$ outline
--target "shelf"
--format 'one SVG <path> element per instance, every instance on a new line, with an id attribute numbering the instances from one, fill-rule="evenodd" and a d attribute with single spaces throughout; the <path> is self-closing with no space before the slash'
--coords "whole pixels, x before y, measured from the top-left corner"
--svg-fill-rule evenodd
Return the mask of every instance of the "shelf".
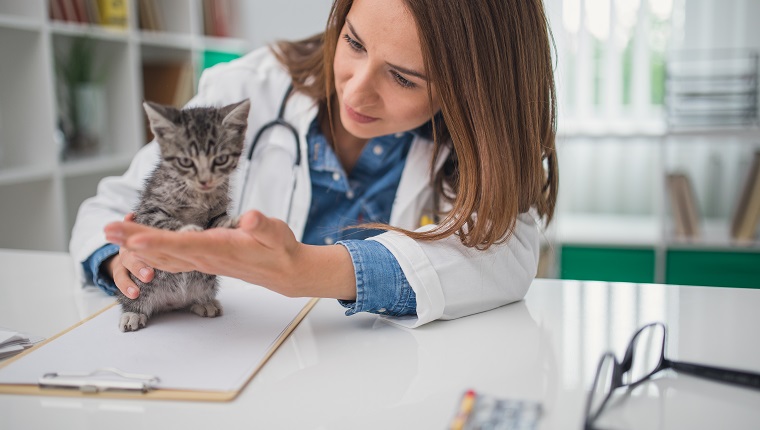
<path id="1" fill-rule="evenodd" d="M 39 32 L 0 27 L 0 58 L 3 58 L 2 73 L 3 78 L 0 82 L 0 128 L 0 169 L 32 168 L 41 165 L 53 165 L 57 156 L 57 152 L 54 146 L 54 119 L 53 105 L 49 98 L 53 91 L 51 87 L 51 69 L 48 62 L 48 48 L 47 39 Z"/>
<path id="2" fill-rule="evenodd" d="M 42 178 L 44 180 L 37 180 L 0 188 L 0 201 L 6 202 L 2 204 L 2 223 L 0 223 L 0 237 L 2 241 L 1 247 L 19 249 L 34 249 L 56 251 L 64 250 L 62 222 L 63 209 L 59 205 L 59 201 L 56 196 L 59 188 L 55 180 Z"/>
<path id="3" fill-rule="evenodd" d="M 203 50 L 209 50 L 226 52 L 241 53 L 241 54 L 250 50 L 249 42 L 243 39 L 229 38 L 221 38 L 209 36 L 205 36 L 200 39 L 200 48 Z"/>
<path id="4" fill-rule="evenodd" d="M 743 126 L 730 125 L 726 126 L 694 127 L 680 127 L 669 129 L 666 136 L 679 137 L 693 137 L 697 136 L 714 137 L 732 137 L 745 138 L 760 137 L 760 126 L 755 125 Z"/>
<path id="5" fill-rule="evenodd" d="M 189 50 L 193 48 L 193 38 L 187 34 L 183 34 L 163 32 L 156 32 L 143 30 L 138 33 L 137 39 L 140 43 L 142 45 L 149 47 L 173 48 Z"/>
<path id="6" fill-rule="evenodd" d="M 560 128 L 557 135 L 557 139 L 606 139 L 610 140 L 627 139 L 676 137 L 721 137 L 726 136 L 744 138 L 760 137 L 760 127 L 757 123 L 748 125 L 737 125 L 690 127 L 683 126 L 668 128 L 666 124 L 663 122 L 659 124 L 654 123 L 639 127 L 635 125 L 612 125 L 594 124 L 583 126 L 573 126 Z"/>
<path id="7" fill-rule="evenodd" d="M 146 142 L 146 123 L 143 108 L 145 71 L 153 66 L 169 63 L 183 65 L 182 85 L 169 81 L 166 85 L 175 85 L 175 102 L 185 104 L 180 99 L 194 95 L 199 73 L 212 57 L 225 60 L 248 51 L 253 46 L 239 37 L 252 28 L 250 3 L 245 0 L 230 0 L 233 12 L 222 33 L 233 38 L 206 37 L 204 22 L 205 0 L 129 0 L 126 21 L 122 14 L 113 21 L 126 24 L 118 27 L 93 23 L 88 13 L 88 23 L 52 18 L 51 0 L 0 0 L 0 58 L 4 59 L 0 84 L 0 157 L 0 201 L 13 203 L 0 205 L 0 247 L 62 251 L 66 249 L 70 232 L 80 203 L 94 194 L 102 177 L 122 174 L 129 166 L 134 155 Z M 89 40 L 94 60 L 90 76 L 66 82 L 56 62 L 68 58 L 71 48 L 82 39 Z M 156 31 L 140 29 L 140 4 L 154 7 L 157 12 L 148 16 L 148 25 L 166 30 Z M 304 25 L 288 21 L 277 28 L 290 34 Z M 82 133 L 67 146 L 64 131 L 71 137 L 77 129 Z M 81 68 L 84 62 L 76 60 L 70 64 Z M 266 34 L 266 40 L 274 40 L 274 34 Z M 164 86 L 150 77 L 152 84 Z M 213 20 L 215 26 L 225 21 Z"/>
<path id="8" fill-rule="evenodd" d="M 50 167 L 37 166 L 39 167 L 8 168 L 0 169 L 0 186 L 14 185 L 51 179 L 53 176 L 54 169 Z"/>
<path id="9" fill-rule="evenodd" d="M 559 244 L 577 244 L 599 246 L 634 247 L 655 247 L 661 242 L 661 223 L 656 216 L 581 214 L 563 214 L 558 215 L 556 219 L 556 239 Z"/>
<path id="10" fill-rule="evenodd" d="M 4 28 L 20 30 L 33 31 L 40 31 L 42 27 L 42 22 L 38 19 L 31 17 L 19 17 L 4 15 L 0 15 L 0 27 Z"/>
<path id="11" fill-rule="evenodd" d="M 5 16 L 8 18 L 21 21 L 28 19 L 32 19 L 38 22 L 40 22 L 46 9 L 43 3 L 38 0 L 9 0 L 0 2 L 0 16 Z"/>
<path id="12" fill-rule="evenodd" d="M 689 250 L 717 250 L 715 251 L 727 250 L 741 252 L 756 252 L 760 251 L 760 241 L 738 241 L 732 238 L 730 234 L 730 220 L 721 220 L 711 219 L 702 221 L 700 236 L 695 238 L 679 238 L 669 233 L 665 244 L 668 249 Z"/>
<path id="13" fill-rule="evenodd" d="M 565 119 L 559 126 L 557 136 L 558 139 L 607 139 L 611 140 L 620 139 L 659 138 L 666 134 L 667 130 L 665 122 L 658 118 L 657 119 L 634 121 L 623 123 L 618 123 L 599 121 L 588 121 L 583 123 L 575 121 L 571 119 Z"/>
<path id="14" fill-rule="evenodd" d="M 71 178 L 79 176 L 83 176 L 110 172 L 116 170 L 126 170 L 133 158 L 135 154 L 125 154 L 123 155 L 107 155 L 88 157 L 75 160 L 68 160 L 62 163 L 61 168 L 61 172 L 64 177 Z"/>
<path id="15" fill-rule="evenodd" d="M 87 37 L 101 40 L 123 42 L 127 42 L 129 38 L 129 33 L 127 29 L 123 29 L 112 27 L 72 22 L 58 21 L 51 21 L 49 25 L 53 35 L 67 36 L 72 37 Z"/>

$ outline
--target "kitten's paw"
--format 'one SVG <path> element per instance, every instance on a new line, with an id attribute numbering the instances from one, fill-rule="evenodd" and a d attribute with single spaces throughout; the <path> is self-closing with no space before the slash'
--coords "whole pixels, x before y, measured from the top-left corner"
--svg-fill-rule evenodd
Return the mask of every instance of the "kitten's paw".
<path id="1" fill-rule="evenodd" d="M 123 332 L 137 331 L 141 328 L 145 327 L 147 323 L 147 317 L 145 314 L 141 314 L 130 312 L 124 312 L 121 316 L 119 323 L 119 329 Z"/>
<path id="2" fill-rule="evenodd" d="M 231 228 L 233 229 L 238 227 L 239 222 L 239 218 L 240 217 L 237 216 L 233 217 L 228 217 L 220 221 L 218 225 L 215 227 L 224 228 Z"/>
<path id="3" fill-rule="evenodd" d="M 188 224 L 186 225 L 185 225 L 179 229 L 179 232 L 192 231 L 203 231 L 203 228 L 199 226 L 192 224 Z"/>
<path id="4" fill-rule="evenodd" d="M 214 317 L 222 315 L 222 306 L 218 300 L 215 299 L 209 302 L 201 304 L 193 304 L 190 309 L 196 314 L 203 317 Z"/>

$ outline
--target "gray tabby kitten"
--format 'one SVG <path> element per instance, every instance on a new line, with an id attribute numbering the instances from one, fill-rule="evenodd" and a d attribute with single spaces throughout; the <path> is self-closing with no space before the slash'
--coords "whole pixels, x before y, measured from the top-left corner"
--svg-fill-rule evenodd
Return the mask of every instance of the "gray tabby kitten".
<path id="1" fill-rule="evenodd" d="M 238 220 L 228 216 L 230 176 L 237 166 L 243 147 L 250 102 L 247 100 L 221 108 L 202 107 L 181 110 L 149 102 L 143 104 L 161 152 L 161 162 L 147 180 L 135 213 L 135 222 L 163 229 L 179 231 L 199 231 L 209 228 L 235 228 Z M 218 287 L 217 276 L 195 271 L 175 274 L 155 269 L 154 279 L 146 284 L 129 274 L 142 292 L 135 301 L 119 293 L 118 300 L 123 309 L 118 327 L 123 331 L 136 331 L 145 326 L 149 317 L 156 313 L 186 308 L 203 317 L 215 317 L 222 314 L 222 307 L 215 298 Z"/>

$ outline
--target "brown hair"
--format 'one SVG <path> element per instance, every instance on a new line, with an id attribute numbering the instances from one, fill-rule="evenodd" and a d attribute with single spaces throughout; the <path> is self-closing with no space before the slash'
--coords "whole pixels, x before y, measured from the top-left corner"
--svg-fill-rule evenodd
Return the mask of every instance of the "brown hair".
<path id="1" fill-rule="evenodd" d="M 548 224 L 553 216 L 558 190 L 558 171 L 555 147 L 556 123 L 556 101 L 551 53 L 551 35 L 541 0 L 404 0 L 418 27 L 426 74 L 437 89 L 442 114 L 434 116 L 432 127 L 436 150 L 434 160 L 439 156 L 442 145 L 451 145 L 453 150 L 444 168 L 432 178 L 437 196 L 442 196 L 453 206 L 436 228 L 423 233 L 400 230 L 414 239 L 435 240 L 457 234 L 465 245 L 482 249 L 507 240 L 515 228 L 517 215 L 534 207 Z M 335 0 L 325 32 L 302 41 L 278 43 L 273 51 L 290 72 L 295 89 L 315 99 L 320 107 L 320 115 L 332 115 L 331 99 L 335 92 L 332 66 L 336 45 L 353 0 Z"/>

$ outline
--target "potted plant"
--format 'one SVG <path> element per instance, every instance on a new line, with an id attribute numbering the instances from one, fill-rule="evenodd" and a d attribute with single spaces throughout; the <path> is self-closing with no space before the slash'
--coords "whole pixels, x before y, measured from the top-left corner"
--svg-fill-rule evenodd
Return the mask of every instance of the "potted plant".
<path id="1" fill-rule="evenodd" d="M 105 90 L 102 77 L 96 70 L 95 59 L 95 42 L 88 38 L 74 38 L 68 51 L 64 57 L 57 60 L 57 68 L 61 85 L 60 91 L 62 113 L 61 120 L 61 128 L 65 138 L 64 156 L 88 154 L 97 151 L 100 142 L 105 135 L 106 121 L 106 105 Z"/>

